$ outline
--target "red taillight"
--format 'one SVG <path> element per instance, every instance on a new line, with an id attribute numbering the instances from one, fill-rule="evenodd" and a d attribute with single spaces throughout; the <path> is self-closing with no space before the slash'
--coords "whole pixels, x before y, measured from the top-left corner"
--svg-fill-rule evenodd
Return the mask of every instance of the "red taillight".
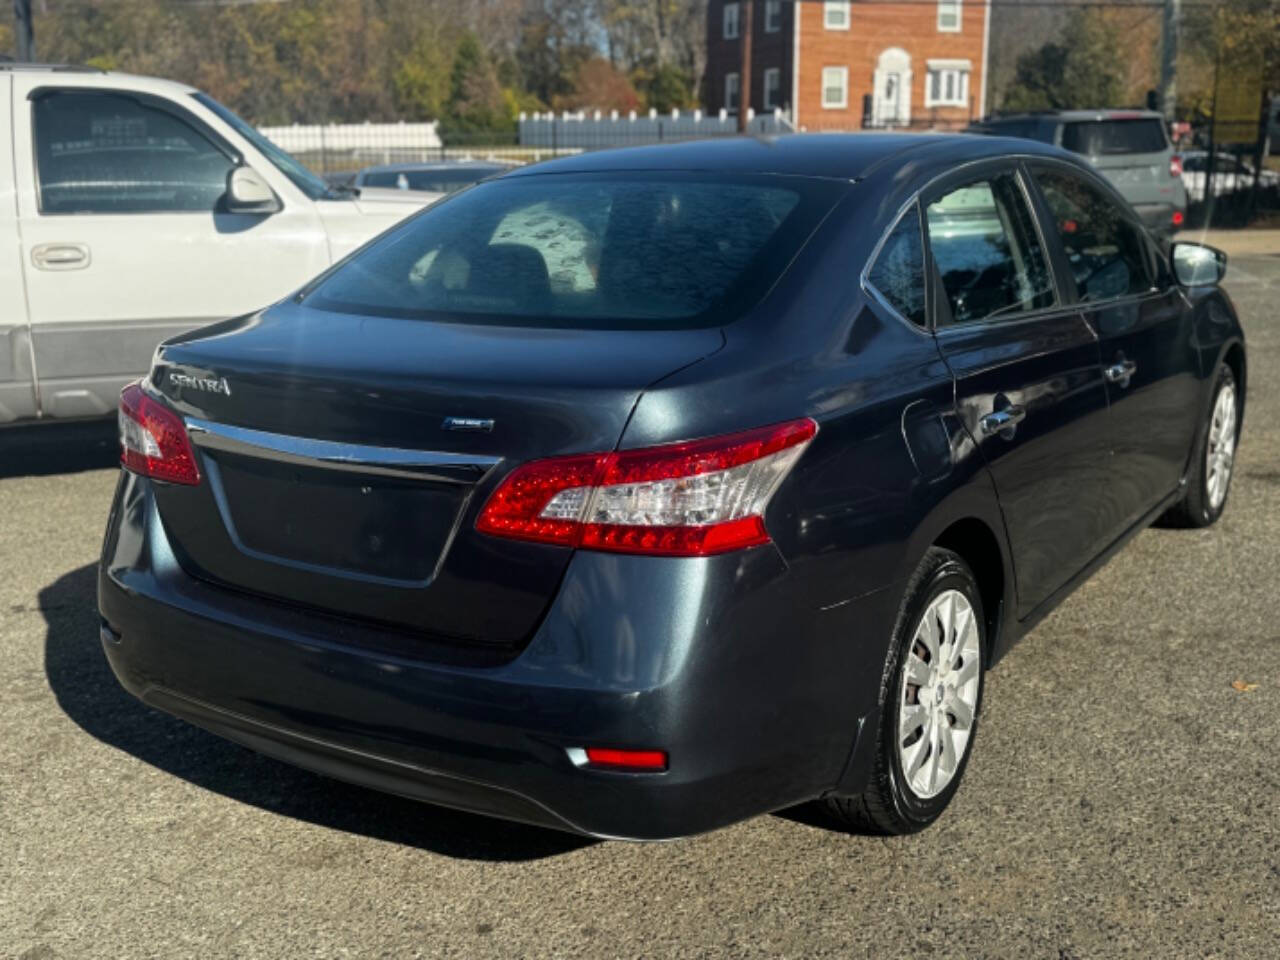
<path id="1" fill-rule="evenodd" d="M 477 521 L 477 530 L 491 535 L 602 551 L 687 556 L 714 554 L 770 542 L 762 518 L 769 499 L 816 433 L 817 424 L 808 418 L 732 435 L 644 449 L 534 461 L 516 468 L 490 496 Z"/>
<path id="2" fill-rule="evenodd" d="M 666 751 L 654 750 L 629 750 L 589 747 L 585 749 L 587 766 L 644 771 L 662 771 L 667 769 L 668 757 Z"/>
<path id="3" fill-rule="evenodd" d="M 1174 227 L 1179 227 L 1183 225 L 1185 218 L 1185 216 L 1183 212 L 1179 210 L 1174 210 L 1171 217 L 1171 222 Z"/>
<path id="4" fill-rule="evenodd" d="M 1183 172 L 1183 160 L 1181 156 L 1175 154 L 1170 157 L 1170 174 L 1171 178 L 1177 178 L 1182 176 Z"/>
<path id="5" fill-rule="evenodd" d="M 118 416 L 122 466 L 136 474 L 171 483 L 193 485 L 200 483 L 200 474 L 184 424 L 178 415 L 145 393 L 136 382 L 125 387 L 121 394 Z"/>

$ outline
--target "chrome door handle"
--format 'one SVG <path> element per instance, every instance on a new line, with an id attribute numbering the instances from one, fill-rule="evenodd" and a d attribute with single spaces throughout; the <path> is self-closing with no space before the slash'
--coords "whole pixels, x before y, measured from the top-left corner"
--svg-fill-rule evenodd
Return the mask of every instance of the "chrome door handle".
<path id="1" fill-rule="evenodd" d="M 87 245 L 76 243 L 51 243 L 38 245 L 32 248 L 31 255 L 32 263 L 36 268 L 46 270 L 71 270 L 82 269 L 90 265 L 90 253 Z"/>
<path id="2" fill-rule="evenodd" d="M 1000 434 L 1006 439 L 1012 439 L 1013 429 L 1026 418 L 1027 414 L 1025 407 L 1018 405 L 1013 405 L 983 416 L 979 421 L 979 426 L 984 437 Z"/>
<path id="3" fill-rule="evenodd" d="M 1117 384 L 1122 387 L 1127 387 L 1137 368 L 1136 362 L 1127 359 L 1123 359 L 1104 369 L 1104 375 L 1107 381 Z"/>

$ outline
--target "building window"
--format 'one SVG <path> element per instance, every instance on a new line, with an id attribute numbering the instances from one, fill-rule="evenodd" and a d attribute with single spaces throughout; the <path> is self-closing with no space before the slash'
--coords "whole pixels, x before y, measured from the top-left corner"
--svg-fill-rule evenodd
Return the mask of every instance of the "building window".
<path id="1" fill-rule="evenodd" d="M 940 32 L 961 32 L 961 0 L 939 0 L 938 5 L 937 28 Z"/>
<path id="2" fill-rule="evenodd" d="M 824 28 L 828 30 L 848 30 L 850 22 L 850 2 L 824 2 Z"/>
<path id="3" fill-rule="evenodd" d="M 765 9 L 765 33 L 777 33 L 781 28 L 781 0 L 766 0 Z"/>
<path id="4" fill-rule="evenodd" d="M 843 109 L 847 107 L 848 99 L 848 67 L 825 67 L 822 73 L 822 105 L 824 109 Z"/>
<path id="5" fill-rule="evenodd" d="M 968 60 L 953 61 L 929 60 L 925 92 L 925 107 L 945 106 L 967 107 L 969 100 L 969 80 L 971 65 Z"/>
<path id="6" fill-rule="evenodd" d="M 739 27 L 740 7 L 738 2 L 726 3 L 723 9 L 723 39 L 739 39 Z"/>
<path id="7" fill-rule="evenodd" d="M 763 78 L 763 106 L 765 110 L 771 110 L 780 107 L 781 71 L 777 68 L 769 68 L 764 71 Z"/>
<path id="8" fill-rule="evenodd" d="M 736 113 L 739 107 L 740 91 L 740 76 L 737 72 L 725 74 L 725 87 L 724 106 L 727 112 L 732 113 Z"/>

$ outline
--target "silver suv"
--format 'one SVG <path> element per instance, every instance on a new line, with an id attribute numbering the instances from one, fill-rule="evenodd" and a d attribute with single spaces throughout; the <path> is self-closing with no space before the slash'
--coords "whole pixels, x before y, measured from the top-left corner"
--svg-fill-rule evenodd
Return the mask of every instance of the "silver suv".
<path id="1" fill-rule="evenodd" d="M 1169 142 L 1164 121 L 1160 113 L 1138 110 L 1063 110 L 1038 113 L 998 115 L 970 125 L 968 132 L 995 135 L 1022 137 L 1055 144 L 1083 156 L 1111 181 L 1154 233 L 1165 237 L 1181 227 L 1185 219 L 1187 196 L 1182 179 L 1182 161 Z"/>

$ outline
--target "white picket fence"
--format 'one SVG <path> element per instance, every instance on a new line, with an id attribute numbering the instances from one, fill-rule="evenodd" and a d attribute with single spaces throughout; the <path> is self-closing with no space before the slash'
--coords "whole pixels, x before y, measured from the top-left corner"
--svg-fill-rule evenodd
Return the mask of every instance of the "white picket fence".
<path id="1" fill-rule="evenodd" d="M 299 124 L 259 128 L 261 133 L 274 143 L 318 170 L 354 169 L 371 164 L 436 160 L 440 158 L 443 145 L 435 122 L 397 123 L 325 124 Z"/>
<path id="2" fill-rule="evenodd" d="M 522 146 L 556 149 L 588 149 L 736 135 L 738 131 L 738 118 L 724 110 L 708 114 L 700 110 L 660 112 L 652 109 L 646 113 L 629 113 L 593 111 L 521 114 L 519 120 L 519 139 Z M 770 135 L 791 132 L 793 128 L 786 114 L 780 110 L 760 114 L 748 109 L 748 132 L 757 135 Z"/>

